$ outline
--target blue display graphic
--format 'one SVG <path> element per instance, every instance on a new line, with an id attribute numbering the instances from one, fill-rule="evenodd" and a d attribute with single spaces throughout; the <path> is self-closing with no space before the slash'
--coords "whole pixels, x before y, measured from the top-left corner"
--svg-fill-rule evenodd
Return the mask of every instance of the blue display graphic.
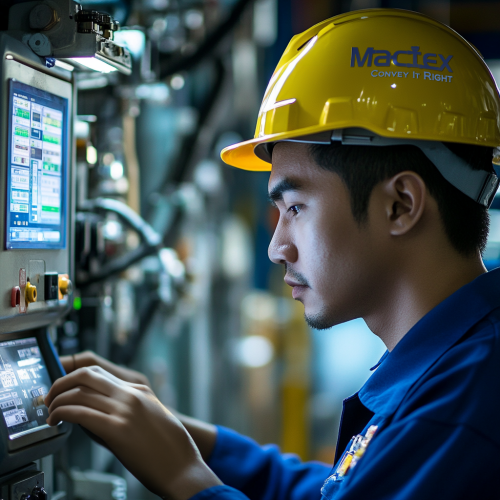
<path id="1" fill-rule="evenodd" d="M 6 249 L 20 248 L 24 249 L 39 248 L 65 248 L 65 242 L 67 149 L 68 103 L 66 99 L 11 79 L 9 97 L 9 161 L 7 171 Z"/>

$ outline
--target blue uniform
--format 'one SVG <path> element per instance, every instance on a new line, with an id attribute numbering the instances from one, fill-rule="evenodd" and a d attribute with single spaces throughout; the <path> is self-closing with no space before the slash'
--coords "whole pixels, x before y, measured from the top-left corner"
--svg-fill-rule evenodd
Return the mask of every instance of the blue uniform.
<path id="1" fill-rule="evenodd" d="M 390 353 L 385 354 L 374 374 L 357 394 L 345 400 L 334 468 L 317 463 L 303 463 L 294 457 L 281 454 L 275 446 L 260 446 L 251 440 L 220 427 L 215 449 L 208 464 L 225 484 L 205 490 L 194 496 L 192 500 L 204 500 L 212 497 L 218 500 L 356 500 L 489 499 L 500 500 L 500 269 L 481 276 L 454 293 L 431 311 L 415 325 Z M 355 466 L 347 468 L 343 477 L 338 474 L 339 463 L 352 437 L 359 434 L 363 436 L 371 426 L 376 426 L 376 431 Z"/>

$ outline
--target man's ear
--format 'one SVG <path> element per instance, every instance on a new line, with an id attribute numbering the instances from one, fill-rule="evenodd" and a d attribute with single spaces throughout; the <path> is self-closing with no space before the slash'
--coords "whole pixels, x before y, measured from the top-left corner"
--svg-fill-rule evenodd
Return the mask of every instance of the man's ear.
<path id="1" fill-rule="evenodd" d="M 383 182 L 384 204 L 390 228 L 390 234 L 394 236 L 404 235 L 410 231 L 420 220 L 425 209 L 427 191 L 426 186 L 422 178 L 414 172 L 410 171 L 404 171 Z"/>

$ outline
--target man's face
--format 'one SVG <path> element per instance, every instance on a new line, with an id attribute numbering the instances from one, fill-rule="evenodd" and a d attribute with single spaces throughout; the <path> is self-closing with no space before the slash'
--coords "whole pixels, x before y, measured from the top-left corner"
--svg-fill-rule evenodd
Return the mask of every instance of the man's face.
<path id="1" fill-rule="evenodd" d="M 278 143 L 273 150 L 273 165 L 269 183 L 269 193 L 280 212 L 279 222 L 269 247 L 269 257 L 275 263 L 284 264 L 286 270 L 285 281 L 293 288 L 292 297 L 304 303 L 306 320 L 314 328 L 323 329 L 364 315 L 376 299 L 374 286 L 377 282 L 385 260 L 381 254 L 383 245 L 370 220 L 361 226 L 354 220 L 351 210 L 349 192 L 339 176 L 316 165 L 310 156 L 308 146 L 300 143 Z"/>

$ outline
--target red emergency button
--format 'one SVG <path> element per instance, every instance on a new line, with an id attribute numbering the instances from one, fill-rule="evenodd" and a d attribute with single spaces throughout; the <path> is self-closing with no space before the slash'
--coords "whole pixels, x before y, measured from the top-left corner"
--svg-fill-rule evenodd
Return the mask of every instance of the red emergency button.
<path id="1" fill-rule="evenodd" d="M 18 286 L 13 286 L 11 292 L 11 306 L 14 307 L 15 307 L 20 304 L 20 287 Z"/>

